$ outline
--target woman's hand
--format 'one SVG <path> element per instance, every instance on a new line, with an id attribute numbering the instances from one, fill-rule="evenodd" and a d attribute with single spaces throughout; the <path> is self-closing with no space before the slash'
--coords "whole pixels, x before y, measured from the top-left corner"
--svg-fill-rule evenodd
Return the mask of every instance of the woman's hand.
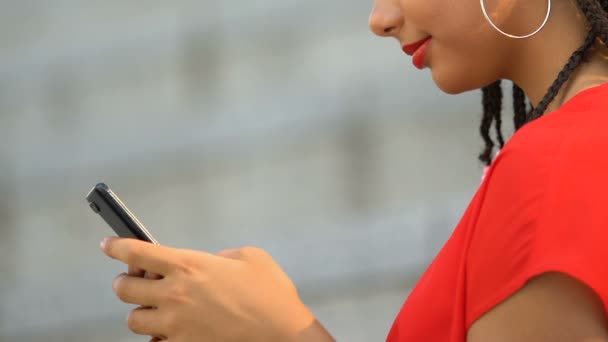
<path id="1" fill-rule="evenodd" d="M 137 334 L 154 336 L 156 341 L 167 340 L 171 342 L 208 341 L 218 342 L 239 341 L 320 341 L 334 341 L 300 299 L 293 283 L 266 251 L 250 247 L 221 252 L 215 255 L 197 251 L 175 249 L 130 239 L 108 238 L 102 242 L 102 250 L 109 256 L 129 265 L 132 275 L 122 273 L 114 280 L 113 287 L 118 297 L 124 302 L 141 306 L 129 313 L 128 322 L 129 328 Z M 153 273 L 152 277 L 142 277 L 142 270 Z"/>

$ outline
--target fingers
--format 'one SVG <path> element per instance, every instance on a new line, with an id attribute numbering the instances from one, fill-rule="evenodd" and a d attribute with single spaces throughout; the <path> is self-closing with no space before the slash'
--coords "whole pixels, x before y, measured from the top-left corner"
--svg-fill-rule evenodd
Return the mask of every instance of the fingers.
<path id="1" fill-rule="evenodd" d="M 234 248 L 236 249 L 229 249 L 223 250 L 217 253 L 218 256 L 231 259 L 240 260 L 241 256 L 240 249 L 238 248 Z"/>
<path id="2" fill-rule="evenodd" d="M 129 313 L 127 320 L 128 326 L 131 331 L 137 334 L 142 335 L 154 336 L 152 340 L 162 341 L 167 339 L 163 336 L 163 332 L 161 326 L 161 317 L 158 310 L 140 307 L 133 310 Z"/>
<path id="3" fill-rule="evenodd" d="M 155 273 L 147 272 L 146 271 L 144 278 L 154 280 L 159 280 L 164 278 L 160 275 Z"/>
<path id="4" fill-rule="evenodd" d="M 119 299 L 126 303 L 140 305 L 149 307 L 153 307 L 159 305 L 159 299 L 163 292 L 162 285 L 158 280 L 153 280 L 130 276 L 126 274 L 121 274 L 114 279 L 113 284 L 113 289 Z"/>
<path id="5" fill-rule="evenodd" d="M 269 257 L 269 255 L 262 249 L 256 247 L 248 246 L 234 249 L 227 249 L 219 252 L 215 255 L 222 257 L 231 259 L 244 261 L 251 260 L 261 259 L 263 257 Z"/>
<path id="6" fill-rule="evenodd" d="M 162 339 L 158 337 L 154 337 L 148 342 L 161 342 L 165 341 L 165 342 L 169 340 L 165 339 Z"/>
<path id="7" fill-rule="evenodd" d="M 129 276 L 143 278 L 147 279 L 158 280 L 164 278 L 160 275 L 155 273 L 147 272 L 145 270 L 129 265 L 128 266 L 128 271 L 127 273 Z"/>
<path id="8" fill-rule="evenodd" d="M 171 265 L 177 264 L 179 260 L 177 250 L 171 248 L 133 239 L 115 238 L 106 238 L 102 243 L 102 250 L 110 257 L 123 262 L 133 267 L 134 270 L 138 269 L 142 269 L 162 275 L 167 275 L 172 269 Z"/>
<path id="9" fill-rule="evenodd" d="M 146 273 L 145 270 L 142 269 L 131 265 L 128 265 L 128 270 L 127 274 L 130 276 L 137 277 L 144 277 Z"/>

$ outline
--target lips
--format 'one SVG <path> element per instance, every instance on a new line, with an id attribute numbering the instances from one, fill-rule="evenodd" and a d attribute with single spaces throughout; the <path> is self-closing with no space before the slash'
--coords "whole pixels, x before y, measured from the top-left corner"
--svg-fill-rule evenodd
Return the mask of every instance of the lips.
<path id="1" fill-rule="evenodd" d="M 432 37 L 429 36 L 425 38 L 414 43 L 405 45 L 402 48 L 405 53 L 410 56 L 414 56 L 413 55 L 416 51 L 422 45 L 428 40 Z"/>
<path id="2" fill-rule="evenodd" d="M 411 44 L 404 45 L 402 49 L 408 55 L 413 56 L 413 64 L 419 69 L 424 69 L 427 52 L 428 45 L 430 42 L 431 37 L 429 36 L 419 41 Z"/>

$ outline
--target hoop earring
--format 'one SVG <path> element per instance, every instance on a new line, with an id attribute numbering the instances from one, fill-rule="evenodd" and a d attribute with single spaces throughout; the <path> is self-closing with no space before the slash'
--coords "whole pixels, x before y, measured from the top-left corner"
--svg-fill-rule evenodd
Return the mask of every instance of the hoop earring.
<path id="1" fill-rule="evenodd" d="M 533 36 L 542 30 L 548 21 L 551 11 L 551 0 L 547 0 L 548 4 L 547 13 L 545 18 L 543 22 L 540 27 L 531 33 L 526 35 L 520 36 L 509 34 L 503 31 L 494 24 L 492 20 L 489 16 L 486 9 L 484 0 L 480 0 L 481 8 L 484 16 L 491 26 L 500 33 L 508 37 L 518 39 L 523 39 L 528 38 Z"/>

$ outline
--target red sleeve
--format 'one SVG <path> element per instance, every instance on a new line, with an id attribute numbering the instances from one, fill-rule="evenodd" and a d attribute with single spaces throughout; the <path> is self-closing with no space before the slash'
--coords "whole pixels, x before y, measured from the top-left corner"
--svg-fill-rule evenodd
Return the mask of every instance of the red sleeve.
<path id="1" fill-rule="evenodd" d="M 521 139 L 502 152 L 487 181 L 484 201 L 471 236 L 467 258 L 466 325 L 467 329 L 482 315 L 515 293 L 530 279 L 543 273 L 552 271 L 565 273 L 583 282 L 597 293 L 607 308 L 608 300 L 608 178 L 608 133 L 601 133 L 597 127 L 590 135 L 582 128 L 571 131 L 561 139 L 537 139 Z"/>

